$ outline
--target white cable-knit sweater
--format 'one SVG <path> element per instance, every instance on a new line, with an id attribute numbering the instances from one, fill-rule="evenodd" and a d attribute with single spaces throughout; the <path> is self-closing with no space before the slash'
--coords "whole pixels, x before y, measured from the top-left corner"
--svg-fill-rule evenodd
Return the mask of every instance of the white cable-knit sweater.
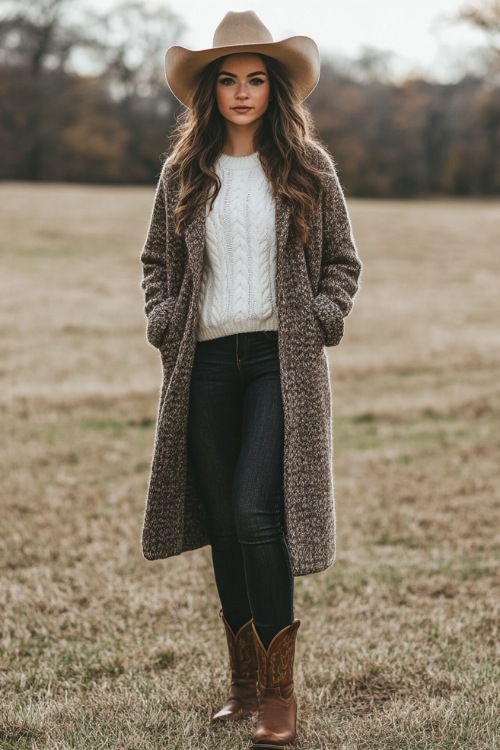
<path id="1" fill-rule="evenodd" d="M 206 247 L 200 293 L 200 311 L 198 331 L 198 340 L 206 340 L 241 332 L 267 330 L 276 330 L 278 325 L 275 290 L 276 250 L 275 203 L 257 153 L 243 157 L 234 157 L 222 154 L 217 161 L 214 168 L 221 180 L 221 189 L 210 212 L 210 202 L 207 203 L 206 230 Z"/>

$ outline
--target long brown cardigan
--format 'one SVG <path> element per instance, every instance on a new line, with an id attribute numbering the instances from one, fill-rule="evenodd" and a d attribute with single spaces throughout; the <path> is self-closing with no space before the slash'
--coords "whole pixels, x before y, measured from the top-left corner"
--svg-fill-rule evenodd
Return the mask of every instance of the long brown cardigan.
<path id="1" fill-rule="evenodd" d="M 330 158 L 320 147 L 310 146 L 310 162 L 325 172 L 323 196 L 313 215 L 309 240 L 304 247 L 289 230 L 290 208 L 280 196 L 276 203 L 277 260 L 276 265 L 276 298 L 278 317 L 280 371 L 285 422 L 284 475 L 285 532 L 294 576 L 321 571 L 332 565 L 335 555 L 335 530 L 332 411 L 329 364 L 324 347 L 338 345 L 344 333 L 344 319 L 351 310 L 362 267 L 355 245 L 343 192 Z M 164 558 L 209 544 L 205 515 L 187 447 L 187 430 L 190 378 L 197 337 L 200 286 L 205 246 L 205 208 L 196 211 L 181 238 L 174 233 L 173 213 L 180 187 L 171 177 L 168 159 L 159 178 L 149 229 L 141 255 L 148 341 L 160 351 L 163 375 L 142 537 L 143 553 L 148 560 Z"/>

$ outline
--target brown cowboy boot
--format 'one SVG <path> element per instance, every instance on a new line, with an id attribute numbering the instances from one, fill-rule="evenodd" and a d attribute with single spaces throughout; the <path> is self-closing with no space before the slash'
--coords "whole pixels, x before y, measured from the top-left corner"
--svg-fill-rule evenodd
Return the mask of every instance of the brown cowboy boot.
<path id="1" fill-rule="evenodd" d="M 266 651 L 252 622 L 257 652 L 258 668 L 259 711 L 257 724 L 253 736 L 253 750 L 280 750 L 293 743 L 296 737 L 296 725 L 297 705 L 293 680 L 293 670 L 296 636 L 301 621 L 296 619 L 291 625 L 283 629 L 274 637 Z"/>
<path id="2" fill-rule="evenodd" d="M 231 672 L 231 682 L 229 694 L 225 704 L 212 718 L 211 722 L 232 721 L 237 721 L 248 717 L 258 709 L 257 688 L 257 660 L 251 620 L 244 624 L 235 635 L 224 616 L 221 609 L 220 616 L 224 624 L 228 646 Z"/>

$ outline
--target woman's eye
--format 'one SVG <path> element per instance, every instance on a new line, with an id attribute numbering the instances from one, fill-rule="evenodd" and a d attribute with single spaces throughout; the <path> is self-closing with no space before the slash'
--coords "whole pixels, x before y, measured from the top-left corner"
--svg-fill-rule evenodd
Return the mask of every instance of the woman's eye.
<path id="1" fill-rule="evenodd" d="M 264 83 L 264 80 L 259 78 L 255 78 L 250 80 L 253 85 L 259 85 Z"/>
<path id="2" fill-rule="evenodd" d="M 229 78 L 221 78 L 223 79 L 219 79 L 219 83 L 223 84 L 224 85 L 228 85 L 228 84 L 233 82 L 233 79 Z"/>

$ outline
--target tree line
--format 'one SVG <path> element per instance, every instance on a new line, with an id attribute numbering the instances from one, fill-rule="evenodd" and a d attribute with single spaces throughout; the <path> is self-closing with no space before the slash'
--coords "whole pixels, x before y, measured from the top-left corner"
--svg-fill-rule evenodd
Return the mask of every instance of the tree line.
<path id="1" fill-rule="evenodd" d="M 183 20 L 166 7 L 125 0 L 106 13 L 89 10 L 77 0 L 0 0 L 0 179 L 142 184 L 155 182 L 180 105 L 167 89 L 162 63 L 164 50 L 182 37 Z M 409 197 L 438 194 L 493 195 L 500 193 L 500 92 L 498 39 L 500 34 L 500 3 L 496 0 L 483 0 L 481 4 L 465 7 L 461 17 L 485 31 L 489 41 L 481 72 L 466 75 L 454 83 L 439 83 L 416 77 L 396 82 L 384 73 L 383 53 L 367 55 L 347 66 L 332 59 L 323 61 L 320 83 L 308 100 L 319 134 L 331 151 L 339 167 L 341 181 L 350 195 L 377 197 Z"/>

